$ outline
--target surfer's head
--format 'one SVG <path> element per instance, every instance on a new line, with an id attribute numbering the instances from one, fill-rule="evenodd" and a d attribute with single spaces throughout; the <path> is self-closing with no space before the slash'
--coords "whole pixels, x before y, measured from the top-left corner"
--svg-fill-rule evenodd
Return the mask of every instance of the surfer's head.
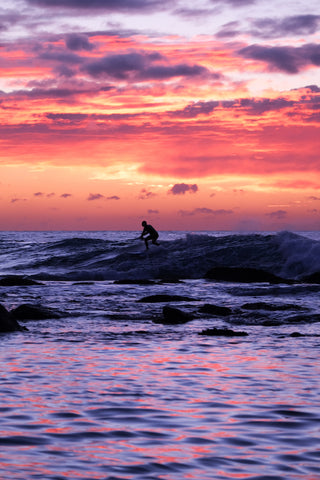
<path id="1" fill-rule="evenodd" d="M 142 221 L 142 225 L 144 228 L 147 224 L 147 222 L 146 221 Z"/>

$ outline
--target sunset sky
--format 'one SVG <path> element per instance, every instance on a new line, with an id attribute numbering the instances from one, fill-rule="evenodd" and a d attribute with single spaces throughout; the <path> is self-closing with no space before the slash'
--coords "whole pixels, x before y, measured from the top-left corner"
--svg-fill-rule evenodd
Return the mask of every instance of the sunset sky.
<path id="1" fill-rule="evenodd" d="M 144 218 L 160 230 L 318 230 L 320 226 L 320 0 L 290 0 L 284 3 L 273 0 L 11 0 L 0 7 L 0 209 L 0 230 L 137 230 Z"/>

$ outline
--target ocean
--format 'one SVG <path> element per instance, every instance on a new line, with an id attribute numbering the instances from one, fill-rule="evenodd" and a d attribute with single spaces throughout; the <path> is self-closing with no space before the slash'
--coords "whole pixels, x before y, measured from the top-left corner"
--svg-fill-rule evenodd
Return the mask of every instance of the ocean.
<path id="1" fill-rule="evenodd" d="M 0 478 L 16 480 L 161 480 L 210 480 L 231 478 L 257 480 L 320 480 L 320 328 L 320 232 L 160 232 L 160 246 L 151 245 L 147 252 L 138 232 L 96 232 L 0 232 L 0 279 L 22 277 L 34 280 L 34 284 L 3 283 L 0 287 L 0 303 L 10 312 L 24 305 L 47 309 L 52 315 L 45 319 L 21 318 L 19 322 L 26 330 L 0 334 L 1 375 L 0 394 Z M 259 269 L 281 278 L 277 282 L 210 279 L 206 272 L 218 267 Z M 164 309 L 168 306 L 183 312 L 189 321 L 176 324 L 164 321 Z M 207 305 L 224 308 L 210 310 Z"/>

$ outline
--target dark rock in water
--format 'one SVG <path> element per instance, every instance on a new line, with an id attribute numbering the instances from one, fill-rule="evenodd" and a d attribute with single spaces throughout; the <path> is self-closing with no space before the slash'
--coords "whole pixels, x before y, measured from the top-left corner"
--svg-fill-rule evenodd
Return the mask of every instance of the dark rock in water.
<path id="1" fill-rule="evenodd" d="M 21 320 L 39 320 L 52 319 L 61 318 L 61 314 L 43 306 L 39 305 L 22 304 L 10 312 L 16 319 Z"/>
<path id="2" fill-rule="evenodd" d="M 25 328 L 19 325 L 19 324 L 12 314 L 6 310 L 6 308 L 0 304 L 0 332 L 9 332 L 26 330 Z"/>
<path id="3" fill-rule="evenodd" d="M 183 281 L 176 277 L 164 277 L 166 278 L 161 278 L 159 283 L 184 283 Z"/>
<path id="4" fill-rule="evenodd" d="M 301 315 L 303 314 L 299 315 L 295 315 L 286 318 L 285 323 L 293 324 L 297 323 L 313 323 L 320 322 L 320 314 L 309 314 Z"/>
<path id="5" fill-rule="evenodd" d="M 157 295 L 153 295 L 144 297 L 136 301 L 139 303 L 158 303 L 172 301 L 197 301 L 196 299 L 184 296 L 175 295 L 159 294 Z"/>
<path id="6" fill-rule="evenodd" d="M 260 269 L 244 267 L 214 267 L 206 273 L 205 278 L 214 280 L 223 281 L 238 282 L 247 283 L 256 282 L 281 283 L 293 283 L 289 280 L 285 280 L 273 274 Z"/>
<path id="7" fill-rule="evenodd" d="M 211 304 L 206 304 L 201 307 L 200 306 L 199 312 L 204 313 L 220 316 L 227 316 L 233 313 L 231 309 L 227 307 L 219 306 Z"/>
<path id="8" fill-rule="evenodd" d="M 155 320 L 154 319 L 154 323 L 159 323 L 168 325 L 183 324 L 188 322 L 192 320 L 193 318 L 191 315 L 176 308 L 169 306 L 164 306 L 163 309 L 163 318 L 159 318 Z"/>
<path id="9" fill-rule="evenodd" d="M 221 329 L 215 328 L 209 328 L 199 332 L 199 335 L 218 336 L 228 336 L 226 337 L 235 336 L 247 336 L 248 334 L 247 332 L 241 331 L 235 331 L 225 328 Z"/>
<path id="10" fill-rule="evenodd" d="M 3 286 L 13 286 L 36 285 L 40 285 L 42 284 L 38 282 L 27 277 L 16 275 L 11 275 L 3 277 L 0 280 L 0 285 Z"/>
<path id="11" fill-rule="evenodd" d="M 116 280 L 112 283 L 123 285 L 121 284 L 127 285 L 125 284 L 131 285 L 129 284 L 136 285 L 134 284 L 141 285 L 151 285 L 155 284 L 155 281 L 150 280 L 146 279 L 122 279 L 120 280 Z"/>
<path id="12" fill-rule="evenodd" d="M 293 337 L 304 337 L 305 335 L 298 332 L 293 332 L 288 336 Z"/>
<path id="13" fill-rule="evenodd" d="M 282 323 L 279 321 L 271 319 L 267 320 L 266 320 L 262 322 L 263 327 L 264 326 L 268 326 L 266 327 L 270 326 L 271 327 L 276 326 L 280 326 Z"/>
<path id="14" fill-rule="evenodd" d="M 298 305 L 290 304 L 271 304 L 263 302 L 255 302 L 251 303 L 247 303 L 242 305 L 241 308 L 247 310 L 259 310 L 274 311 L 295 310 L 305 310 L 305 308 Z"/>
<path id="15" fill-rule="evenodd" d="M 302 277 L 302 279 L 301 279 L 303 282 L 310 283 L 320 284 L 320 272 L 314 272 L 314 273 L 307 276 Z"/>

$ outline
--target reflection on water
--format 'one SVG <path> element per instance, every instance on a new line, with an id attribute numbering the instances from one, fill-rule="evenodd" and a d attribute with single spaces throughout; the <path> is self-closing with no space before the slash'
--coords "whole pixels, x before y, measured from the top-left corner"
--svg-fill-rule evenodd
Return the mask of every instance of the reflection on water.
<path id="1" fill-rule="evenodd" d="M 82 341 L 68 333 L 62 338 L 47 333 L 47 337 L 10 335 L 0 339 L 2 378 L 0 390 L 0 461 L 0 478 L 55 480 L 66 479 L 169 479 L 292 479 L 314 480 L 320 477 L 319 359 L 319 343 L 316 337 L 304 338 L 273 337 L 235 340 L 199 337 L 195 335 L 157 340 L 156 336 L 146 335 L 142 332 L 131 337 L 85 336 Z"/>

